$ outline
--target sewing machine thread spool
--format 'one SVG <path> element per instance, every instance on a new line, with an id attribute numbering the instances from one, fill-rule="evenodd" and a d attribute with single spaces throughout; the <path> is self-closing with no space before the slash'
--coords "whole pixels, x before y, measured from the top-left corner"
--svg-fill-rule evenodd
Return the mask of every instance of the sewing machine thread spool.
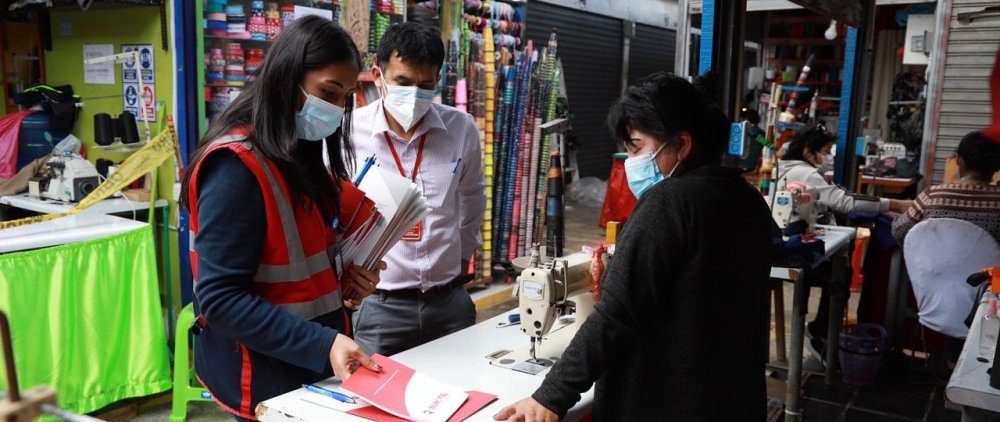
<path id="1" fill-rule="evenodd" d="M 547 230 L 546 237 L 547 250 L 550 257 L 558 257 L 563 255 L 564 235 L 563 176 L 561 161 L 561 156 L 559 151 L 553 151 L 551 154 L 549 171 L 548 176 L 547 199 L 546 214 L 546 226 Z"/>
<path id="2" fill-rule="evenodd" d="M 112 144 L 114 142 L 115 132 L 113 125 L 113 120 L 109 114 L 105 113 L 99 113 L 94 116 L 94 138 L 96 145 L 105 146 Z"/>
<path id="3" fill-rule="evenodd" d="M 122 143 L 127 144 L 135 143 L 139 141 L 139 134 L 135 115 L 125 110 L 118 119 L 121 130 L 122 137 L 121 138 Z"/>

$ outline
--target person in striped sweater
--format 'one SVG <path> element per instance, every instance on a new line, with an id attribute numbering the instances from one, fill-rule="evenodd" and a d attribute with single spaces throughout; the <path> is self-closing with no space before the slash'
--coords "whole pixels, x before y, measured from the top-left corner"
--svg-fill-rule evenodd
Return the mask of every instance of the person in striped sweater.
<path id="1" fill-rule="evenodd" d="M 907 212 L 898 216 L 892 226 L 892 233 L 898 244 L 902 245 L 905 237 L 911 228 L 921 221 L 933 218 L 953 218 L 971 222 L 984 229 L 1000 243 L 1000 187 L 990 184 L 994 174 L 1000 171 L 1000 143 L 992 142 L 984 136 L 983 131 L 975 131 L 966 135 L 961 141 L 957 149 L 958 179 L 954 183 L 930 187 L 919 195 Z"/>

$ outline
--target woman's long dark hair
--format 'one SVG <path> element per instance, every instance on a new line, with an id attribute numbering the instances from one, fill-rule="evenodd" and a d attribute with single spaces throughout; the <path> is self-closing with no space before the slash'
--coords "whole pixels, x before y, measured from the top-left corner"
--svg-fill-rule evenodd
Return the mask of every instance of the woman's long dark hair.
<path id="1" fill-rule="evenodd" d="M 799 130 L 789 144 L 788 149 L 782 157 L 783 160 L 797 160 L 806 162 L 815 167 L 816 166 L 805 157 L 806 148 L 814 154 L 818 154 L 826 146 L 835 142 L 836 138 L 831 134 L 827 130 L 823 123 L 812 123 Z"/>
<path id="2" fill-rule="evenodd" d="M 300 142 L 296 135 L 295 116 L 297 112 L 297 101 L 305 73 L 339 63 L 351 63 L 361 69 L 361 59 L 356 45 L 342 28 L 328 20 L 313 16 L 300 18 L 283 30 L 269 50 L 256 78 L 212 123 L 190 160 L 187 168 L 194 169 L 203 157 L 209 145 L 237 128 L 245 127 L 250 130 L 249 142 L 265 157 L 274 162 L 284 177 L 293 196 L 293 202 L 299 203 L 304 196 L 318 204 L 328 218 L 334 211 L 325 208 L 327 204 L 337 205 L 339 198 L 339 185 L 333 184 L 321 158 L 323 144 L 319 142 Z M 329 155 L 330 171 L 337 179 L 349 179 L 350 173 L 347 166 L 354 163 L 353 149 L 350 140 L 353 93 L 346 100 L 346 112 L 340 129 L 324 140 Z M 188 192 L 191 171 L 187 171 L 183 181 L 183 192 Z M 187 207 L 187 196 L 182 194 L 182 204 Z"/>

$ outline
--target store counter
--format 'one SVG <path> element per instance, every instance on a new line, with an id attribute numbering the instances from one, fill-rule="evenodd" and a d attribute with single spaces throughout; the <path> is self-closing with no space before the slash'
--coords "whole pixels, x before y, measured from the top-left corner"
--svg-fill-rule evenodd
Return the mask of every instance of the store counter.
<path id="1" fill-rule="evenodd" d="M 992 365 L 992 361 L 982 362 L 978 360 L 979 353 L 982 316 L 986 309 L 986 303 L 980 302 L 975 315 L 980 317 L 975 318 L 971 326 L 961 354 L 946 388 L 945 392 L 949 401 L 963 406 L 963 421 L 992 420 L 997 417 L 1000 412 L 1000 390 L 993 388 L 989 385 L 989 375 L 987 371 Z M 991 361 L 993 356 L 988 357 Z"/>
<path id="2" fill-rule="evenodd" d="M 500 350 L 515 350 L 529 345 L 529 338 L 515 325 L 497 329 L 497 323 L 508 321 L 508 315 L 517 311 L 516 309 L 456 333 L 393 356 L 392 358 L 414 369 L 438 380 L 466 390 L 475 390 L 497 395 L 498 399 L 472 416 L 468 421 L 492 421 L 494 415 L 505 407 L 531 395 L 543 381 L 544 377 L 519 372 L 491 365 L 488 355 Z M 364 419 L 330 410 L 301 399 L 311 393 L 299 389 L 261 403 L 256 412 L 263 422 L 295 420 L 308 421 L 349 420 L 364 421 Z M 577 421 L 590 414 L 593 401 L 593 388 L 567 413 L 566 421 Z M 575 331 L 582 320 L 561 329 Z"/>
<path id="3" fill-rule="evenodd" d="M 6 253 L 81 242 L 130 231 L 148 225 L 142 222 L 91 212 L 86 212 L 46 221 L 0 230 L 0 253 Z"/>

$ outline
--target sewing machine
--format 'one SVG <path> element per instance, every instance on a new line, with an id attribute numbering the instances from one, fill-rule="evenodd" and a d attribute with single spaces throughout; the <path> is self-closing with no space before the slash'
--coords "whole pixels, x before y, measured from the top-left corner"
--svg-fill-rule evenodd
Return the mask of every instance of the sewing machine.
<path id="1" fill-rule="evenodd" d="M 810 202 L 811 196 L 807 191 L 808 187 L 804 184 L 799 182 L 786 183 L 783 189 L 776 191 L 772 208 L 772 216 L 779 228 L 783 229 L 787 227 L 791 219 L 792 215 L 798 213 L 801 206 Z M 803 215 L 808 224 L 808 232 L 812 232 L 816 224 L 811 212 L 806 212 L 801 214 Z"/>
<path id="2" fill-rule="evenodd" d="M 92 192 L 99 184 L 100 175 L 93 164 L 79 156 L 54 156 L 47 161 L 42 175 L 29 180 L 29 194 L 36 197 L 40 197 L 67 202 L 75 202 L 79 201 Z"/>
<path id="3" fill-rule="evenodd" d="M 584 251 L 557 258 L 545 260 L 540 246 L 535 246 L 518 279 L 518 284 L 514 291 L 519 300 L 520 328 L 530 339 L 531 343 L 526 358 L 517 358 L 520 353 L 513 353 L 497 366 L 507 366 L 516 371 L 537 374 L 551 366 L 557 357 L 552 355 L 560 354 L 573 336 L 561 336 L 556 345 L 541 352 L 545 356 L 552 356 L 552 358 L 539 358 L 537 352 L 542 349 L 542 339 L 570 324 L 562 325 L 552 330 L 557 321 L 576 312 L 581 322 L 589 313 L 592 303 L 577 303 L 569 298 L 572 294 L 589 286 L 591 282 L 590 267 L 592 257 Z"/>

